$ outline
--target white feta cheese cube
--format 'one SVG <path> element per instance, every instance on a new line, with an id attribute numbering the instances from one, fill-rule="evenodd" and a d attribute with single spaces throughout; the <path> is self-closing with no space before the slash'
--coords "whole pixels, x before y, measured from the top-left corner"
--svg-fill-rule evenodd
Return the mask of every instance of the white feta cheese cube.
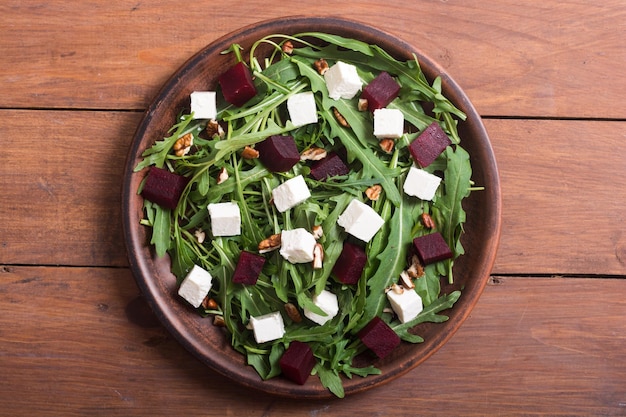
<path id="1" fill-rule="evenodd" d="M 210 273 L 198 265 L 194 265 L 194 266 L 185 277 L 180 286 L 177 294 L 182 297 L 194 307 L 198 308 L 211 289 L 212 285 L 212 277 Z"/>
<path id="2" fill-rule="evenodd" d="M 325 315 L 320 315 L 311 311 L 304 307 L 304 315 L 311 320 L 319 325 L 323 325 L 337 314 L 339 310 L 337 296 L 333 293 L 323 289 L 320 294 L 313 296 L 312 300 L 314 304 L 327 314 Z"/>
<path id="3" fill-rule="evenodd" d="M 422 310 L 423 306 L 421 298 L 414 289 L 404 289 L 404 291 L 399 294 L 393 290 L 387 291 L 387 297 L 393 310 L 396 314 L 401 323 L 405 323 L 415 318 Z"/>
<path id="4" fill-rule="evenodd" d="M 353 65 L 338 61 L 324 73 L 324 76 L 330 98 L 337 100 L 341 98 L 346 99 L 351 99 L 361 90 L 362 82 L 358 74 L 355 66 Z"/>
<path id="5" fill-rule="evenodd" d="M 208 210 L 211 221 L 211 228 L 213 236 L 233 236 L 241 234 L 241 217 L 240 210 L 236 202 L 225 202 L 223 203 L 213 203 L 208 205 Z"/>
<path id="6" fill-rule="evenodd" d="M 291 230 L 283 230 L 281 233 L 281 242 L 280 253 L 282 257 L 292 263 L 304 263 L 313 261 L 313 254 L 316 243 L 316 241 L 313 235 L 303 228 L 299 228 Z"/>
<path id="7" fill-rule="evenodd" d="M 215 119 L 217 115 L 216 102 L 216 93 L 212 91 L 195 91 L 190 94 L 191 110 L 194 119 Z"/>
<path id="8" fill-rule="evenodd" d="M 275 312 L 256 317 L 250 317 L 250 324 L 253 330 L 255 339 L 257 343 L 263 343 L 281 338 L 285 333 L 283 318 L 279 312 Z"/>
<path id="9" fill-rule="evenodd" d="M 310 197 L 311 195 L 310 191 L 302 175 L 299 175 L 286 181 L 282 184 L 272 190 L 272 196 L 275 207 L 281 212 L 283 212 L 301 203 Z"/>
<path id="10" fill-rule="evenodd" d="M 307 124 L 316 123 L 318 119 L 317 110 L 313 91 L 306 91 L 308 92 L 297 93 L 287 99 L 287 107 L 290 117 L 290 119 L 294 126 L 299 127 Z"/>
<path id="11" fill-rule="evenodd" d="M 441 178 L 433 174 L 431 174 L 422 169 L 412 166 L 409 171 L 404 183 L 403 189 L 406 194 L 411 196 L 415 196 L 423 200 L 432 200 L 436 191 L 440 184 Z"/>
<path id="12" fill-rule="evenodd" d="M 398 138 L 402 136 L 404 132 L 404 118 L 403 114 L 400 110 L 396 109 L 381 108 L 374 111 L 374 134 L 378 139 L 389 138 Z"/>
<path id="13" fill-rule="evenodd" d="M 384 220 L 380 217 L 376 211 L 366 204 L 354 198 L 339 217 L 337 223 L 344 228 L 346 232 L 367 243 L 384 224 Z"/>

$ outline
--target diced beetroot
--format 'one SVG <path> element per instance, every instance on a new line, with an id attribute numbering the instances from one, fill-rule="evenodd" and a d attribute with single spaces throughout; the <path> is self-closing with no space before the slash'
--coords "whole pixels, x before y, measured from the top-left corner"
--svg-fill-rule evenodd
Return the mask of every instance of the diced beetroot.
<path id="1" fill-rule="evenodd" d="M 349 172 L 349 168 L 338 155 L 334 153 L 331 153 L 322 159 L 313 163 L 311 167 L 311 176 L 318 181 L 322 181 L 330 177 L 342 175 L 347 175 Z"/>
<path id="2" fill-rule="evenodd" d="M 313 353 L 308 344 L 297 341 L 292 341 L 290 344 L 288 349 L 284 352 L 279 361 L 279 365 L 284 376 L 296 383 L 302 385 L 305 383 L 316 363 Z"/>
<path id="3" fill-rule="evenodd" d="M 255 285 L 261 272 L 265 262 L 265 257 L 246 251 L 242 251 L 239 257 L 232 279 L 233 282 L 248 285 Z"/>
<path id="4" fill-rule="evenodd" d="M 165 169 L 155 167 L 151 167 L 149 171 L 141 193 L 144 198 L 165 208 L 170 209 L 175 209 L 177 205 L 181 195 L 189 180 L 188 178 L 171 172 Z"/>
<path id="5" fill-rule="evenodd" d="M 243 62 L 238 62 L 223 74 L 219 77 L 218 81 L 221 87 L 223 95 L 226 101 L 236 106 L 240 107 L 256 95 L 256 88 L 254 84 L 250 70 Z"/>
<path id="6" fill-rule="evenodd" d="M 413 245 L 417 255 L 421 262 L 426 265 L 439 261 L 452 258 L 453 254 L 450 248 L 443 237 L 438 231 L 430 234 L 413 239 Z"/>
<path id="7" fill-rule="evenodd" d="M 362 90 L 361 98 L 366 99 L 368 103 L 368 109 L 372 112 L 377 109 L 384 108 L 396 98 L 400 90 L 400 85 L 386 72 L 382 72 Z"/>
<path id="8" fill-rule="evenodd" d="M 397 334 L 379 317 L 374 317 L 363 329 L 359 331 L 358 336 L 364 345 L 374 352 L 378 358 L 383 358 L 393 351 L 401 342 L 401 340 Z"/>
<path id="9" fill-rule="evenodd" d="M 255 145 L 255 149 L 259 152 L 259 157 L 262 163 L 272 172 L 285 172 L 292 168 L 301 159 L 295 142 L 292 136 L 286 136 L 274 135 Z"/>
<path id="10" fill-rule="evenodd" d="M 432 122 L 409 146 L 409 150 L 413 158 L 421 167 L 425 167 L 431 164 L 451 143 L 449 138 L 437 122 Z"/>
<path id="11" fill-rule="evenodd" d="M 342 251 L 333 267 L 332 271 L 339 281 L 349 285 L 356 284 L 360 278 L 367 261 L 367 256 L 364 249 L 360 246 L 349 242 L 344 242 Z"/>

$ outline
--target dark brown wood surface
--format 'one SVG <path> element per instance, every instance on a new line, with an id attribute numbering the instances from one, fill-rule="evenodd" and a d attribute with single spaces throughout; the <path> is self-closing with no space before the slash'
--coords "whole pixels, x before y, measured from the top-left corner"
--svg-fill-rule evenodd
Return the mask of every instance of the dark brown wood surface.
<path id="1" fill-rule="evenodd" d="M 626 406 L 626 109 L 626 6 L 625 2 L 501 1 L 480 2 L 448 1 L 394 2 L 347 1 L 342 3 L 249 1 L 241 2 L 107 1 L 6 1 L 0 4 L 0 266 L 0 415 L 206 415 L 265 416 L 432 415 L 626 415 Z M 291 15 L 335 15 L 363 21 L 404 39 L 441 63 L 465 90 L 485 120 L 500 169 L 503 199 L 503 231 L 493 276 L 470 318 L 443 348 L 416 369 L 385 386 L 341 400 L 294 401 L 251 392 L 209 370 L 184 350 L 155 320 L 142 301 L 126 260 L 120 217 L 122 171 L 130 141 L 144 109 L 170 74 L 202 47 L 233 30 L 256 21 Z"/>

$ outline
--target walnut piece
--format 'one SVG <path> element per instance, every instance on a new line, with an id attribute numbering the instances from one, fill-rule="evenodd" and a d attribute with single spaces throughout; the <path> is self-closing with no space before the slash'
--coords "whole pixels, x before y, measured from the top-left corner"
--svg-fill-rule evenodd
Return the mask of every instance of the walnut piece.
<path id="1" fill-rule="evenodd" d="M 326 150 L 322 148 L 313 147 L 303 151 L 300 155 L 300 160 L 303 161 L 309 160 L 313 161 L 317 161 L 322 159 L 326 157 L 327 156 L 327 152 Z"/>
<path id="2" fill-rule="evenodd" d="M 300 323 L 302 321 L 302 317 L 299 311 L 295 305 L 291 303 L 286 303 L 284 306 L 286 312 L 289 318 L 296 323 Z"/>
<path id="3" fill-rule="evenodd" d="M 249 146 L 245 146 L 245 147 L 242 152 L 241 156 L 245 159 L 255 159 L 259 157 L 259 152 L 255 149 Z"/>
<path id="4" fill-rule="evenodd" d="M 212 119 L 207 122 L 206 131 L 207 134 L 209 138 L 216 139 L 223 139 L 225 135 L 225 133 L 222 127 L 216 120 Z"/>
<path id="5" fill-rule="evenodd" d="M 348 128 L 350 127 L 350 125 L 345 118 L 339 111 L 336 107 L 334 107 L 332 108 L 334 116 L 341 126 Z"/>
<path id="6" fill-rule="evenodd" d="M 325 72 L 329 70 L 329 66 L 326 60 L 322 58 L 320 58 L 314 62 L 314 66 L 320 75 L 324 75 Z"/>
<path id="7" fill-rule="evenodd" d="M 365 192 L 366 196 L 372 201 L 377 201 L 379 198 L 381 194 L 382 190 L 382 186 L 380 184 L 376 184 L 367 188 Z"/>
<path id="8" fill-rule="evenodd" d="M 188 133 L 177 139 L 173 146 L 173 148 L 175 155 L 181 157 L 185 155 L 189 152 L 191 147 L 193 144 L 193 137 L 191 133 Z"/>
<path id="9" fill-rule="evenodd" d="M 360 98 L 358 101 L 357 107 L 358 111 L 364 111 L 368 110 L 368 100 L 363 98 Z"/>
<path id="10" fill-rule="evenodd" d="M 315 240 L 319 240 L 323 235 L 323 229 L 321 225 L 314 225 L 312 228 L 311 233 L 315 239 Z"/>
<path id="11" fill-rule="evenodd" d="M 436 225 L 433 218 L 427 213 L 422 213 L 420 217 L 423 224 L 426 228 L 431 229 L 435 229 Z"/>
<path id="12" fill-rule="evenodd" d="M 313 258 L 312 265 L 313 269 L 321 269 L 323 266 L 323 260 L 324 256 L 323 247 L 320 243 L 316 243 L 313 253 Z"/>
<path id="13" fill-rule="evenodd" d="M 227 171 L 225 167 L 222 167 L 217 177 L 217 183 L 218 185 L 221 184 L 229 178 L 228 172 Z"/>
<path id="14" fill-rule="evenodd" d="M 265 239 L 258 244 L 258 252 L 261 254 L 267 253 L 280 248 L 281 244 L 281 234 L 274 234 L 269 237 Z"/>
<path id="15" fill-rule="evenodd" d="M 283 43 L 281 48 L 282 52 L 283 52 L 288 55 L 291 55 L 293 52 L 294 47 L 292 42 L 289 40 L 288 40 Z"/>
<path id="16" fill-rule="evenodd" d="M 389 138 L 385 138 L 380 140 L 379 145 L 382 150 L 386 153 L 388 154 L 392 153 L 395 146 L 395 142 L 393 139 Z"/>

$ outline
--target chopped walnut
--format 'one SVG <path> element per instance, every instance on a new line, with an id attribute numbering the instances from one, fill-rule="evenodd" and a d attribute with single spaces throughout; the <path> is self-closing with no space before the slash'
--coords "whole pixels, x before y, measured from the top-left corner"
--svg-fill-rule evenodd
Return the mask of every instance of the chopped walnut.
<path id="1" fill-rule="evenodd" d="M 365 192 L 366 196 L 372 201 L 377 201 L 379 198 L 381 194 L 382 190 L 382 186 L 380 184 L 376 184 L 367 188 Z"/>
<path id="2" fill-rule="evenodd" d="M 348 128 L 350 127 L 350 125 L 345 118 L 339 111 L 336 107 L 333 107 L 333 113 L 336 119 L 339 123 L 342 126 Z"/>
<path id="3" fill-rule="evenodd" d="M 436 225 L 433 218 L 427 213 L 422 213 L 420 217 L 423 224 L 426 228 L 431 229 L 435 229 Z"/>
<path id="4" fill-rule="evenodd" d="M 395 146 L 395 142 L 393 139 L 389 138 L 385 138 L 381 140 L 380 139 L 379 145 L 382 150 L 386 153 L 388 154 L 392 153 L 393 150 Z"/>
<path id="5" fill-rule="evenodd" d="M 218 185 L 221 184 L 226 181 L 229 177 L 228 173 L 225 167 L 222 167 L 217 177 L 217 183 Z"/>
<path id="6" fill-rule="evenodd" d="M 259 152 L 255 149 L 249 146 L 245 146 L 245 147 L 242 152 L 241 156 L 245 159 L 254 159 L 259 157 Z"/>
<path id="7" fill-rule="evenodd" d="M 424 275 L 424 272 L 423 267 L 420 262 L 418 257 L 414 254 L 411 259 L 411 263 L 410 267 L 406 270 L 407 274 L 412 278 L 418 278 Z"/>
<path id="8" fill-rule="evenodd" d="M 368 100 L 363 98 L 360 98 L 358 101 L 357 107 L 358 111 L 364 111 L 368 110 Z"/>
<path id="9" fill-rule="evenodd" d="M 185 155 L 189 152 L 191 147 L 193 144 L 193 137 L 191 133 L 187 133 L 175 141 L 173 148 L 174 152 L 175 150 L 175 155 L 180 157 Z"/>
<path id="10" fill-rule="evenodd" d="M 206 128 L 206 132 L 209 138 L 216 139 L 220 139 L 224 138 L 225 134 L 225 133 L 222 127 L 216 120 L 212 119 L 208 121 Z"/>
<path id="11" fill-rule="evenodd" d="M 309 160 L 313 161 L 317 161 L 322 159 L 326 157 L 327 153 L 326 149 L 313 147 L 305 150 L 300 154 L 300 160 L 303 161 Z"/>
<path id="12" fill-rule="evenodd" d="M 323 266 L 323 260 L 324 256 L 323 247 L 320 243 L 316 243 L 313 253 L 313 258 L 312 265 L 313 269 L 321 269 Z"/>
<path id="13" fill-rule="evenodd" d="M 415 286 L 412 280 L 407 271 L 402 271 L 400 274 L 400 278 L 404 287 L 408 289 L 412 289 L 416 287 Z"/>
<path id="14" fill-rule="evenodd" d="M 315 240 L 319 240 L 323 235 L 323 230 L 321 225 L 314 225 L 312 228 L 311 233 L 315 239 Z"/>
<path id="15" fill-rule="evenodd" d="M 300 323 L 302 321 L 302 317 L 299 311 L 296 306 L 292 303 L 286 303 L 284 306 L 286 312 L 289 318 L 296 323 Z"/>
<path id="16" fill-rule="evenodd" d="M 268 253 L 281 247 L 281 234 L 274 234 L 269 237 L 265 239 L 258 244 L 258 250 L 260 254 Z"/>
<path id="17" fill-rule="evenodd" d="M 213 325 L 217 327 L 225 327 L 226 325 L 224 318 L 220 315 L 215 315 L 214 318 Z"/>
<path id="18" fill-rule="evenodd" d="M 283 43 L 281 48 L 284 53 L 288 55 L 291 55 L 293 52 L 294 47 L 292 42 L 289 40 L 288 40 Z"/>
<path id="19" fill-rule="evenodd" d="M 392 291 L 397 294 L 401 294 L 404 292 L 404 288 L 401 286 L 395 283 L 386 289 L 386 292 Z"/>
<path id="20" fill-rule="evenodd" d="M 216 310 L 218 309 L 218 305 L 216 301 L 214 299 L 207 296 L 204 299 L 202 302 L 202 307 L 207 310 Z"/>
<path id="21" fill-rule="evenodd" d="M 199 229 L 197 229 L 194 233 L 194 235 L 199 243 L 202 244 L 206 238 L 206 234 L 203 230 Z"/>
<path id="22" fill-rule="evenodd" d="M 320 75 L 324 75 L 325 72 L 329 70 L 329 66 L 326 60 L 322 58 L 320 58 L 314 62 L 314 66 Z"/>

